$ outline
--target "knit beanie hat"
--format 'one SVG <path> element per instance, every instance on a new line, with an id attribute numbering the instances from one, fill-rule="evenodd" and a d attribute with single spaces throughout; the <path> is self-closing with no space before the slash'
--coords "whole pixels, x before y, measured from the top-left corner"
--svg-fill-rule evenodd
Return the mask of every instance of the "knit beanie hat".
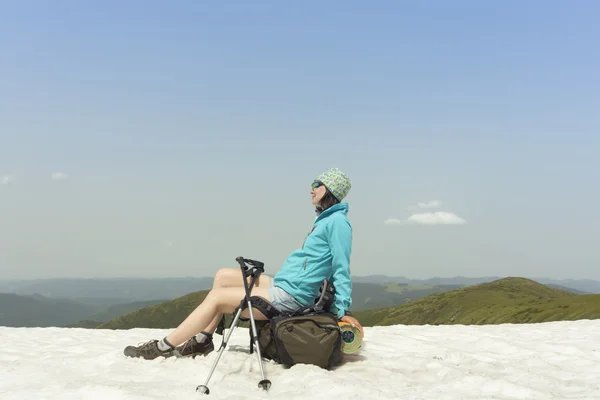
<path id="1" fill-rule="evenodd" d="M 316 178 L 316 181 L 322 182 L 329 190 L 340 202 L 346 197 L 349 192 L 351 188 L 351 182 L 347 177 L 340 169 L 336 168 L 332 168 L 323 173 Z"/>

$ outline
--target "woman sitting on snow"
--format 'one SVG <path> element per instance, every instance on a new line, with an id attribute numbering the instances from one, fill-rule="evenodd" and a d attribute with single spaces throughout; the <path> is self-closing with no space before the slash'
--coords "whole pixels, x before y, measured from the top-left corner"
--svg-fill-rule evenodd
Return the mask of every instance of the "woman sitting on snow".
<path id="1" fill-rule="evenodd" d="M 356 319 L 349 315 L 352 286 L 350 271 L 350 258 L 352 243 L 352 227 L 347 219 L 348 203 L 342 201 L 350 191 L 351 183 L 344 173 L 337 168 L 333 168 L 320 175 L 311 186 L 312 204 L 316 207 L 317 217 L 302 247 L 291 253 L 278 273 L 273 278 L 262 274 L 255 282 L 251 295 L 263 297 L 268 300 L 279 310 L 283 312 L 295 311 L 301 307 L 312 306 L 322 283 L 326 279 L 334 284 L 336 292 L 331 312 L 337 313 L 338 319 L 358 327 L 362 332 L 362 327 Z M 172 333 L 160 340 L 152 340 L 139 346 L 127 346 L 124 351 L 125 356 L 152 359 L 159 357 L 208 355 L 214 349 L 212 337 L 224 313 L 233 313 L 245 296 L 242 272 L 238 269 L 225 268 L 218 271 L 214 279 L 213 287 L 205 299 Z M 254 318 L 258 320 L 268 319 L 259 311 L 253 308 Z M 248 318 L 247 308 L 241 315 Z"/>

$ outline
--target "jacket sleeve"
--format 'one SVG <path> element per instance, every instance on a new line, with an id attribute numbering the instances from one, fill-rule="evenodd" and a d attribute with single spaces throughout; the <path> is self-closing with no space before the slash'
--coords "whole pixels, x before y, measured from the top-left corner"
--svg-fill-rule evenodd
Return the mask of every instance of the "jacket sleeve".
<path id="1" fill-rule="evenodd" d="M 329 246 L 332 256 L 332 276 L 331 281 L 335 287 L 334 307 L 337 311 L 338 319 L 342 318 L 350 308 L 352 303 L 351 295 L 352 289 L 352 285 L 350 269 L 350 259 L 352 247 L 352 228 L 349 222 L 344 219 L 338 219 L 330 226 L 329 237 Z"/>

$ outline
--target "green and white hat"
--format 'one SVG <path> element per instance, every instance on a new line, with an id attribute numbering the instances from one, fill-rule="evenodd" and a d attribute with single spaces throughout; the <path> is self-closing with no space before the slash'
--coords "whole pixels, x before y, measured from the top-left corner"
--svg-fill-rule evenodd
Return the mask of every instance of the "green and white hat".
<path id="1" fill-rule="evenodd" d="M 351 183 L 347 176 L 338 168 L 331 168 L 317 177 L 315 180 L 323 183 L 327 188 L 340 202 L 346 197 L 349 192 L 351 188 Z"/>

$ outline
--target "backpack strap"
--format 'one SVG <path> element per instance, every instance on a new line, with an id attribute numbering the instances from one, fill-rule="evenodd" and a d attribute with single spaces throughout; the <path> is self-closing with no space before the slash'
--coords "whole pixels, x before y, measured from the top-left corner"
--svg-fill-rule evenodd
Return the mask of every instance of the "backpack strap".
<path id="1" fill-rule="evenodd" d="M 319 293 L 313 305 L 306 307 L 301 307 L 295 312 L 300 314 L 315 311 L 320 312 L 329 310 L 332 305 L 333 305 L 336 291 L 334 285 L 329 280 L 325 279 L 320 286 Z M 283 313 L 278 309 L 269 301 L 262 297 L 254 295 L 250 297 L 252 307 L 257 309 L 270 320 L 276 316 L 280 315 Z M 244 317 L 240 317 L 240 320 L 244 321 L 248 321 L 251 319 Z M 237 307 L 234 313 L 234 315 L 237 311 Z"/>
<path id="2" fill-rule="evenodd" d="M 258 296 L 251 296 L 250 299 L 253 308 L 257 309 L 270 320 L 271 319 L 281 314 L 281 311 L 274 306 L 271 302 L 262 297 Z"/>
<path id="3" fill-rule="evenodd" d="M 251 296 L 250 299 L 253 309 L 256 309 L 266 316 L 269 321 L 275 317 L 282 314 L 280 310 L 275 307 L 271 302 L 262 297 L 258 296 Z M 249 329 L 250 341 L 250 354 L 252 354 L 254 349 L 254 341 L 252 335 L 252 329 Z M 250 318 L 239 318 L 247 322 Z M 260 324 L 258 324 L 257 329 L 260 330 Z"/>
<path id="4" fill-rule="evenodd" d="M 325 279 L 320 287 L 319 297 L 315 299 L 315 303 L 313 307 L 315 311 L 319 312 L 324 310 L 326 311 L 330 309 L 334 302 L 335 294 L 335 287 L 332 283 Z"/>
<path id="5" fill-rule="evenodd" d="M 266 316 L 269 320 L 276 316 L 280 315 L 281 311 L 276 308 L 271 302 L 262 297 L 258 296 L 251 296 L 250 299 L 253 309 L 256 309 Z M 239 320 L 248 322 L 250 318 L 240 316 Z M 234 316 L 237 312 L 237 307 L 234 311 Z"/>

